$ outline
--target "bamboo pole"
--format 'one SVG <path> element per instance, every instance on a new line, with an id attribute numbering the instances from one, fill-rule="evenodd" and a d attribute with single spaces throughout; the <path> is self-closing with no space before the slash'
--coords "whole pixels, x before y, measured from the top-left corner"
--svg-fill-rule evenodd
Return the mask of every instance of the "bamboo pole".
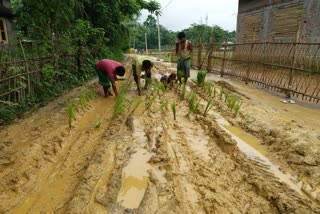
<path id="1" fill-rule="evenodd" d="M 224 51 L 223 56 L 221 68 L 221 76 L 223 79 L 224 75 L 225 63 L 226 52 L 227 46 L 227 40 L 225 40 L 223 47 L 224 47 Z"/>
<path id="2" fill-rule="evenodd" d="M 251 44 L 249 55 L 248 66 L 246 72 L 245 84 L 248 84 L 249 83 L 250 73 L 251 66 L 253 62 L 251 61 L 252 59 L 250 61 L 250 56 L 252 56 L 253 46 L 253 44 Z"/>
<path id="3" fill-rule="evenodd" d="M 31 89 L 31 84 L 30 75 L 28 71 L 28 65 L 26 57 L 23 46 L 20 40 L 19 39 L 19 43 L 23 54 L 23 57 L 25 61 L 25 70 L 27 74 L 27 81 L 28 93 L 30 93 Z"/>
<path id="4" fill-rule="evenodd" d="M 211 40 L 209 53 L 208 58 L 207 67 L 207 71 L 209 72 L 213 66 L 212 63 L 213 57 L 212 59 L 214 48 L 214 38 L 212 34 Z"/>
<path id="5" fill-rule="evenodd" d="M 201 64 L 202 60 L 202 44 L 203 46 L 201 36 L 199 36 L 199 41 L 198 56 L 198 69 L 201 69 L 202 63 Z"/>
<path id="6" fill-rule="evenodd" d="M 299 42 L 300 32 L 300 25 L 298 25 L 298 28 L 296 34 L 296 43 L 294 45 L 294 50 L 292 64 L 289 74 L 289 79 L 287 88 L 286 97 L 290 99 L 291 97 L 292 86 L 293 78 L 294 69 L 296 62 L 297 46 L 298 40 Z"/>

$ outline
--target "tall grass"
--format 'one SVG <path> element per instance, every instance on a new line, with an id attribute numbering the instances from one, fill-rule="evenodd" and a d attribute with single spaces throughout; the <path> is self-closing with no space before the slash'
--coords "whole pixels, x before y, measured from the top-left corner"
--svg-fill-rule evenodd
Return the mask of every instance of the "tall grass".
<path id="1" fill-rule="evenodd" d="M 230 92 L 227 90 L 225 90 L 224 95 L 224 101 L 227 102 L 228 101 L 230 96 Z"/>
<path id="2" fill-rule="evenodd" d="M 146 103 L 146 110 L 150 108 L 151 108 L 151 107 L 155 101 L 157 97 L 157 96 L 155 93 Z"/>
<path id="3" fill-rule="evenodd" d="M 237 102 L 238 98 L 236 95 L 231 97 L 230 97 L 228 101 L 228 106 L 232 112 L 232 110 L 233 110 Z"/>
<path id="4" fill-rule="evenodd" d="M 197 95 L 193 92 L 191 92 L 189 96 L 189 106 L 194 105 L 194 104 L 196 101 Z"/>
<path id="5" fill-rule="evenodd" d="M 185 99 L 186 91 L 186 84 L 187 83 L 183 82 L 181 94 L 181 99 L 184 100 Z"/>
<path id="6" fill-rule="evenodd" d="M 118 96 L 117 96 L 115 105 L 113 113 L 113 117 L 115 117 L 122 113 L 127 107 L 126 104 L 126 99 L 125 95 L 131 84 L 129 83 L 123 84 L 119 91 Z"/>
<path id="7" fill-rule="evenodd" d="M 202 87 L 205 83 L 205 80 L 207 72 L 205 71 L 199 71 L 197 74 L 196 84 L 198 87 Z"/>
<path id="8" fill-rule="evenodd" d="M 189 110 L 188 115 L 192 114 L 190 113 L 195 113 L 197 110 L 200 104 L 200 99 L 198 102 L 197 99 L 196 94 L 192 92 L 191 92 L 189 100 Z"/>
<path id="9" fill-rule="evenodd" d="M 160 103 L 161 110 L 168 110 L 166 111 L 170 110 L 168 108 L 168 102 L 165 100 L 161 100 Z"/>
<path id="10" fill-rule="evenodd" d="M 193 104 L 189 106 L 189 110 L 188 115 L 192 114 L 190 113 L 194 113 L 198 110 L 200 103 L 200 101 L 198 101 Z"/>
<path id="11" fill-rule="evenodd" d="M 161 90 L 163 94 L 166 92 L 166 88 L 164 83 L 163 82 L 159 82 L 157 85 L 159 90 Z"/>
<path id="12" fill-rule="evenodd" d="M 69 128 L 73 127 L 72 126 L 72 122 L 74 118 L 75 114 L 74 116 L 74 105 L 73 103 L 69 103 L 66 108 L 67 117 L 68 121 Z"/>
<path id="13" fill-rule="evenodd" d="M 241 102 L 237 102 L 234 108 L 235 110 L 234 115 L 235 117 L 239 114 L 240 110 L 241 107 L 243 103 Z"/>
<path id="14" fill-rule="evenodd" d="M 85 95 L 87 98 L 87 100 L 91 100 L 95 98 L 96 98 L 96 91 L 94 89 L 90 88 L 89 88 Z"/>
<path id="15" fill-rule="evenodd" d="M 171 104 L 171 108 L 173 113 L 174 119 L 175 121 L 176 119 L 176 103 L 175 102 Z"/>
<path id="16" fill-rule="evenodd" d="M 79 103 L 81 108 L 84 109 L 86 107 L 88 100 L 87 96 L 83 94 L 81 94 L 79 98 Z"/>
<path id="17" fill-rule="evenodd" d="M 210 83 L 207 83 L 206 86 L 207 91 L 209 96 L 211 97 L 211 94 L 212 96 L 214 86 Z"/>
<path id="18" fill-rule="evenodd" d="M 215 86 L 213 86 L 213 95 L 214 99 L 216 96 L 217 90 Z"/>
<path id="19" fill-rule="evenodd" d="M 212 100 L 209 100 L 206 105 L 204 112 L 204 114 L 202 115 L 206 116 L 208 112 L 212 109 L 214 105 Z"/>

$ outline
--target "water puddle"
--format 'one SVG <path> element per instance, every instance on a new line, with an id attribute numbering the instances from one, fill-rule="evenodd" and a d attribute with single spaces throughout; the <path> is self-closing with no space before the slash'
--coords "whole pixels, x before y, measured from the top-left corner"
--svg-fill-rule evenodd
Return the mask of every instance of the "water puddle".
<path id="1" fill-rule="evenodd" d="M 147 151 L 144 147 L 147 143 L 147 138 L 144 131 L 142 129 L 143 125 L 137 120 L 133 120 L 135 129 L 134 136 L 134 141 L 138 146 L 135 153 L 131 157 L 127 165 L 123 168 L 122 177 L 122 185 L 118 195 L 117 202 L 121 204 L 124 207 L 130 209 L 134 209 L 139 207 L 141 202 L 143 198 L 148 185 L 149 177 L 148 169 L 149 170 L 154 168 L 147 162 L 151 159 L 152 154 Z"/>
<path id="2" fill-rule="evenodd" d="M 112 98 L 107 98 L 100 96 L 98 96 L 95 101 L 95 102 L 91 104 L 93 105 L 91 110 L 86 113 L 81 119 L 78 124 L 80 129 L 84 129 L 88 127 L 88 126 L 92 126 L 93 127 L 97 122 L 101 121 L 101 118 L 106 118 L 106 115 L 111 116 L 113 107 L 112 107 L 114 104 L 114 99 Z"/>
<path id="3" fill-rule="evenodd" d="M 224 127 L 233 135 L 236 136 L 243 141 L 248 145 L 248 147 L 244 145 L 238 145 L 242 147 L 242 150 L 245 150 L 247 155 L 253 159 L 258 157 L 257 161 L 261 160 L 256 153 L 257 152 L 252 153 L 251 149 L 247 148 L 250 147 L 251 147 L 256 151 L 260 153 L 265 156 L 266 154 L 267 156 L 268 152 L 266 148 L 262 145 L 261 144 L 261 140 L 260 140 L 256 137 L 248 133 L 240 128 L 229 125 L 225 125 Z"/>
<path id="4" fill-rule="evenodd" d="M 140 148 L 137 152 L 133 154 L 127 166 L 123 169 L 122 182 L 122 186 L 119 193 L 117 201 L 121 203 L 121 205 L 127 208 L 131 209 L 138 208 L 142 200 L 146 190 L 148 183 L 148 176 L 149 176 L 147 171 L 153 168 L 148 162 L 152 155 L 144 149 Z"/>

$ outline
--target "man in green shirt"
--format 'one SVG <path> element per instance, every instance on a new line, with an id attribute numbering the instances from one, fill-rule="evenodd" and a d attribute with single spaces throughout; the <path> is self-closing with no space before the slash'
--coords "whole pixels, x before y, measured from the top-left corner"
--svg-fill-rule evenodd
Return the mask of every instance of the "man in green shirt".
<path id="1" fill-rule="evenodd" d="M 146 82 L 144 88 L 147 89 L 147 87 L 151 82 L 151 68 L 153 67 L 154 63 L 149 59 L 143 56 L 134 56 L 132 60 L 132 72 L 133 70 L 134 81 L 136 82 L 139 95 L 140 97 L 141 95 L 141 88 L 140 84 L 141 78 L 141 74 L 144 70 L 145 74 L 145 78 Z"/>

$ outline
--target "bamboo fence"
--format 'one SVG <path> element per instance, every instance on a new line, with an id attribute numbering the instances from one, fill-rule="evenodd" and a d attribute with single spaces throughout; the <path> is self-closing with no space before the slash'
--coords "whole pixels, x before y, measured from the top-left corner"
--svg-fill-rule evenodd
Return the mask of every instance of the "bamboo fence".
<path id="1" fill-rule="evenodd" d="M 284 93 L 287 98 L 294 97 L 318 103 L 320 100 L 320 43 L 280 43 L 274 42 L 254 43 L 232 44 L 225 43 L 221 44 L 212 43 L 210 44 L 202 44 L 200 39 L 199 45 L 194 45 L 192 61 L 191 63 L 194 68 L 206 70 L 213 72 L 219 72 L 221 77 L 228 76 L 245 81 L 246 84 L 251 83 L 277 92 Z M 172 61 L 175 62 L 176 58 L 172 57 Z M 171 56 L 174 56 L 174 51 Z"/>
<path id="2" fill-rule="evenodd" d="M 73 53 L 69 53 L 62 51 L 58 54 L 54 51 L 52 45 L 51 51 L 47 51 L 44 53 L 42 48 L 44 44 L 40 44 L 30 43 L 26 44 L 18 43 L 0 46 L 0 109 L 6 107 L 19 104 L 20 102 L 25 100 L 27 97 L 34 96 L 36 93 L 41 91 L 41 87 L 46 87 L 42 84 L 44 77 L 42 70 L 44 67 L 49 65 L 56 70 L 65 69 L 71 72 L 77 72 L 81 67 L 82 58 L 81 51 L 77 51 Z M 53 81 L 58 84 L 62 77 L 57 76 Z M 55 47 L 57 48 L 64 45 L 56 43 Z"/>

